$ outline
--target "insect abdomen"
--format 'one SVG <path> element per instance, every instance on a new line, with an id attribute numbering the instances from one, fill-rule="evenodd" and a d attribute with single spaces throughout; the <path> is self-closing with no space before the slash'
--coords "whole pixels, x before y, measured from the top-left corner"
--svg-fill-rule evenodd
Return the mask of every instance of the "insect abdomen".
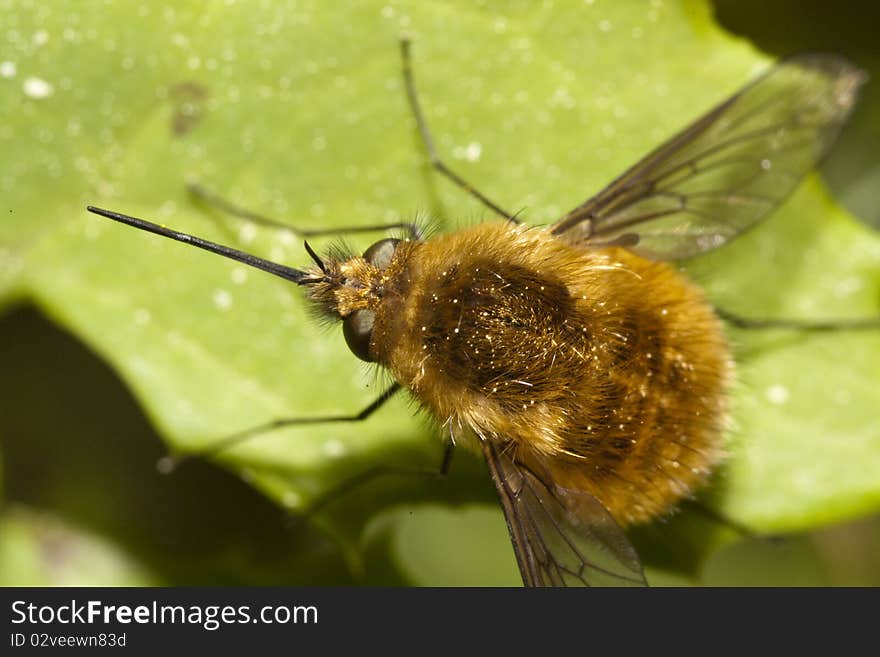
<path id="1" fill-rule="evenodd" d="M 726 389 L 731 361 L 718 321 L 698 290 L 667 264 L 650 262 L 621 249 L 593 249 L 567 246 L 545 231 L 501 224 L 488 224 L 433 239 L 413 249 L 407 266 L 418 269 L 409 296 L 398 312 L 401 334 L 384 363 L 441 422 L 449 422 L 458 437 L 472 431 L 486 438 L 515 444 L 517 460 L 561 486 L 585 489 L 597 497 L 620 523 L 639 522 L 665 510 L 703 480 L 720 456 L 726 412 Z"/>

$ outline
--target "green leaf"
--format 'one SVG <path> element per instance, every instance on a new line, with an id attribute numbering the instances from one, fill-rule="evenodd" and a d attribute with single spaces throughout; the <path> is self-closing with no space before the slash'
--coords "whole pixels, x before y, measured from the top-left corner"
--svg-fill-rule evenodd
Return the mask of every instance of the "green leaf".
<path id="1" fill-rule="evenodd" d="M 249 231 L 188 198 L 184 182 L 195 179 L 248 208 L 308 228 L 408 220 L 427 210 L 447 230 L 488 217 L 483 207 L 429 171 L 402 92 L 397 43 L 402 30 L 413 36 L 414 65 L 422 100 L 439 149 L 457 170 L 493 199 L 535 223 L 546 223 L 580 202 L 657 143 L 742 84 L 769 61 L 717 29 L 704 2 L 598 3 L 561 1 L 553 3 L 511 2 L 489 9 L 465 2 L 249 3 L 77 3 L 74 8 L 50 4 L 0 14 L 0 32 L 8 37 L 0 94 L 6 111 L 0 133 L 4 222 L 0 222 L 0 299 L 30 299 L 114 366 L 174 451 L 198 451 L 231 432 L 278 417 L 345 413 L 360 410 L 378 394 L 384 379 L 353 359 L 337 330 L 323 331 L 310 321 L 297 289 L 262 273 L 84 213 L 87 202 L 148 218 L 295 266 L 308 261 L 299 241 L 263 230 Z M 875 334 L 819 336 L 733 334 L 741 364 L 730 457 L 711 490 L 711 506 L 760 530 L 802 529 L 880 509 L 880 437 L 876 424 L 880 338 Z M 761 229 L 689 268 L 719 304 L 753 316 L 860 316 L 877 314 L 880 240 L 853 224 L 813 181 Z M 221 453 L 218 460 L 293 511 L 375 464 L 428 468 L 440 463 L 438 432 L 401 399 L 364 422 L 278 431 Z M 478 502 L 500 514 L 479 459 L 463 455 L 446 483 L 398 476 L 339 499 L 317 519 L 344 543 L 353 570 L 361 568 L 357 538 L 370 518 L 391 504 Z M 683 514 L 666 527 L 663 542 L 638 537 L 645 560 L 693 574 L 720 532 L 696 514 Z M 660 546 L 671 535 L 689 543 L 687 563 L 667 561 Z M 490 554 L 513 563 L 508 543 L 500 540 Z M 410 542 L 403 571 L 412 572 L 420 549 Z M 459 537 L 449 530 L 450 552 Z"/>

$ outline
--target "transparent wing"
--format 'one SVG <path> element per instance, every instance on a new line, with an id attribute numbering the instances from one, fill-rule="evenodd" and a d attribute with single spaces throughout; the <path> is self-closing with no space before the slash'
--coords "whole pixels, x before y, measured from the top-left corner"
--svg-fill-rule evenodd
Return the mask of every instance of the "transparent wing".
<path id="1" fill-rule="evenodd" d="M 543 481 L 534 473 L 517 462 L 491 441 L 480 441 L 502 505 L 525 586 L 647 586 L 638 556 L 621 529 L 603 506 L 592 496 L 582 491 L 562 488 Z"/>
<path id="2" fill-rule="evenodd" d="M 832 55 L 811 54 L 787 58 L 689 126 L 624 173 L 601 192 L 553 224 L 552 232 L 572 244 L 617 244 L 654 259 L 675 259 L 693 256 L 721 246 L 765 217 L 794 190 L 803 177 L 829 150 L 856 101 L 857 91 L 867 77 L 843 58 Z"/>

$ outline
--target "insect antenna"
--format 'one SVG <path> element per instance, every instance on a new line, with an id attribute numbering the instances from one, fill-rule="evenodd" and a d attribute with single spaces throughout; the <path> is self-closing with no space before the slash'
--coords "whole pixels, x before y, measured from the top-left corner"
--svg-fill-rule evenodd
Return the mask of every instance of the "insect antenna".
<path id="1" fill-rule="evenodd" d="M 324 274 L 325 276 L 329 275 L 326 265 L 323 261 L 312 248 L 307 241 L 304 241 L 304 247 L 308 254 Z"/>

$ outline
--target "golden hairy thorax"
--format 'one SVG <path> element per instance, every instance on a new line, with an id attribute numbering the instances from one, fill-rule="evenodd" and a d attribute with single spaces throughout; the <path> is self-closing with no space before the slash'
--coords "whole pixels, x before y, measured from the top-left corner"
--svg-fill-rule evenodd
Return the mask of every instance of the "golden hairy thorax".
<path id="1" fill-rule="evenodd" d="M 668 264 L 648 261 L 620 248 L 572 247 L 543 229 L 492 222 L 422 241 L 400 243 L 388 268 L 380 272 L 357 257 L 339 265 L 362 281 L 347 290 L 336 289 L 337 300 L 350 309 L 369 308 L 376 312 L 370 351 L 440 422 L 448 424 L 456 441 L 473 435 L 515 445 L 517 460 L 560 486 L 587 490 L 602 502 L 620 524 L 642 521 L 661 513 L 700 483 L 720 457 L 731 361 L 720 323 L 698 289 Z"/>

